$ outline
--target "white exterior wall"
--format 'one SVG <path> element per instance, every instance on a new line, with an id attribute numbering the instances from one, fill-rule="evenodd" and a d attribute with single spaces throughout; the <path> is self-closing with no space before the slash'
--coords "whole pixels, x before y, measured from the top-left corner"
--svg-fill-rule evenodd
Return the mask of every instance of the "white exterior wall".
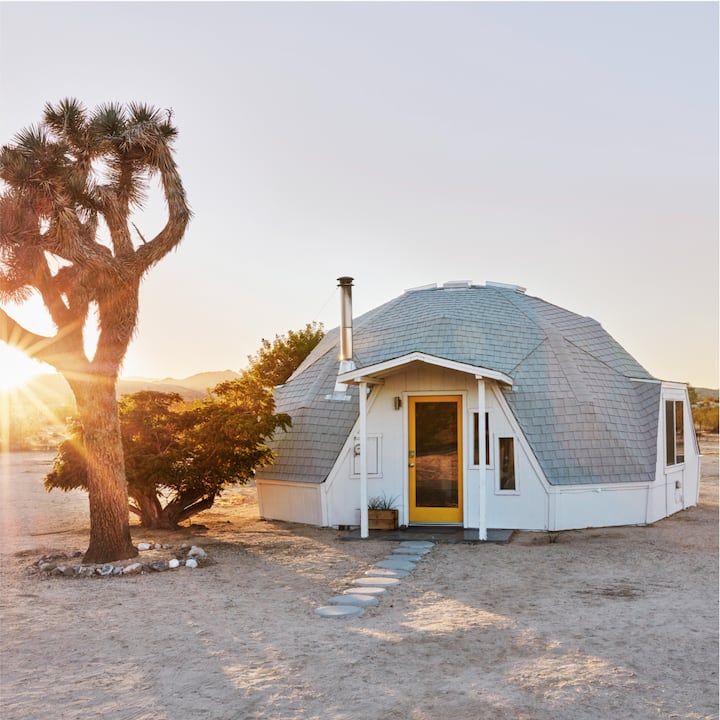
<path id="1" fill-rule="evenodd" d="M 564 486 L 553 486 L 551 497 L 551 517 L 548 530 L 560 530 L 645 524 L 647 499 L 651 487 L 649 483 L 617 483 L 607 484 Z"/>
<path id="2" fill-rule="evenodd" d="M 526 441 L 499 388 L 493 383 L 486 383 L 486 410 L 489 414 L 490 438 L 490 464 L 485 471 L 486 499 L 486 517 L 487 527 L 491 528 L 548 530 L 549 498 L 549 486 L 539 465 Z M 500 470 L 497 456 L 500 437 L 514 437 L 516 491 L 500 491 Z"/>
<path id="3" fill-rule="evenodd" d="M 659 412 L 656 473 L 656 479 L 648 500 L 647 522 L 650 523 L 686 508 L 697 505 L 699 498 L 700 474 L 700 457 L 692 417 L 690 402 L 686 384 L 663 382 Z M 665 401 L 683 401 L 684 411 L 684 462 L 676 465 L 668 466 L 666 462 L 666 430 Z"/>
<path id="4" fill-rule="evenodd" d="M 328 525 L 323 506 L 323 495 L 320 484 L 267 480 L 256 480 L 259 517 L 322 526 Z"/>
<path id="5" fill-rule="evenodd" d="M 547 525 L 548 494 L 539 469 L 494 381 L 485 380 L 485 410 L 490 416 L 491 462 L 488 467 L 472 467 L 472 412 L 478 408 L 478 382 L 473 376 L 456 371 L 416 363 L 386 378 L 384 385 L 374 386 L 368 401 L 368 435 L 380 452 L 376 468 L 374 456 L 369 458 L 368 496 L 384 495 L 397 499 L 400 525 L 409 523 L 408 488 L 408 398 L 414 395 L 460 395 L 463 399 L 463 451 L 464 457 L 463 488 L 464 526 L 475 528 L 480 526 L 480 505 L 481 479 L 485 482 L 486 515 L 488 527 L 545 529 Z M 323 487 L 326 498 L 329 525 L 360 525 L 359 476 L 353 472 L 354 447 L 357 441 L 358 427 L 345 445 L 337 463 Z M 499 492 L 499 471 L 495 459 L 498 437 L 514 437 L 517 492 Z M 401 409 L 395 410 L 394 397 L 401 398 Z M 485 442 L 481 440 L 481 452 Z"/>

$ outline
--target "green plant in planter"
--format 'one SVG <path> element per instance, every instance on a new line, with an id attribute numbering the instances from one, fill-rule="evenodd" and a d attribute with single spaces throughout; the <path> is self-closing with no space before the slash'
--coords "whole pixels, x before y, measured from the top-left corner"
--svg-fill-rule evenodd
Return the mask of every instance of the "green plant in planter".
<path id="1" fill-rule="evenodd" d="M 383 491 L 383 495 L 371 497 L 368 501 L 368 510 L 394 510 L 399 498 L 397 496 L 387 497 Z"/>

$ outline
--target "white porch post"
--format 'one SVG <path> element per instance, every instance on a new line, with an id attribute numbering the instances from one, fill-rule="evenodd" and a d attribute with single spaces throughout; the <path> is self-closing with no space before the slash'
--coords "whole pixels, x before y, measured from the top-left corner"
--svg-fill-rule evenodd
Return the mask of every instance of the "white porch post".
<path id="1" fill-rule="evenodd" d="M 479 537 L 481 541 L 487 540 L 486 483 L 486 456 L 485 452 L 486 420 L 485 387 L 484 379 L 478 378 L 477 383 L 478 432 L 479 452 Z"/>
<path id="2" fill-rule="evenodd" d="M 360 435 L 359 439 L 360 451 L 360 529 L 361 538 L 365 538 L 369 537 L 368 522 L 367 472 L 367 382 L 359 382 L 359 425 Z"/>

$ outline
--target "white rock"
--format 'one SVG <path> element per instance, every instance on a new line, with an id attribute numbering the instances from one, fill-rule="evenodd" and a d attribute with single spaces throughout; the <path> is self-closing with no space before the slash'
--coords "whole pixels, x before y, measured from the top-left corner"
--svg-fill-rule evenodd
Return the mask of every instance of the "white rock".
<path id="1" fill-rule="evenodd" d="M 163 549 L 162 548 L 163 546 L 159 543 L 155 543 L 154 545 L 154 549 L 157 550 Z"/>
<path id="2" fill-rule="evenodd" d="M 200 547 L 196 546 L 192 546 L 188 552 L 186 557 L 192 558 L 196 558 L 202 560 L 207 558 L 207 553 Z"/>
<path id="3" fill-rule="evenodd" d="M 141 563 L 134 563 L 127 566 L 123 570 L 123 574 L 138 574 L 142 572 L 143 566 Z"/>
<path id="4" fill-rule="evenodd" d="M 62 565 L 64 566 L 57 566 L 52 572 L 53 575 L 60 575 L 70 577 L 74 575 L 74 571 L 72 567 Z"/>
<path id="5" fill-rule="evenodd" d="M 194 558 L 190 558 L 185 561 L 185 567 L 193 568 L 197 568 L 198 566 L 198 562 Z"/>
<path id="6" fill-rule="evenodd" d="M 179 567 L 180 563 L 178 559 L 174 558 L 168 561 L 168 567 L 172 569 Z"/>
<path id="7" fill-rule="evenodd" d="M 146 551 L 151 549 L 151 544 L 147 543 L 139 543 L 136 548 L 140 551 Z"/>

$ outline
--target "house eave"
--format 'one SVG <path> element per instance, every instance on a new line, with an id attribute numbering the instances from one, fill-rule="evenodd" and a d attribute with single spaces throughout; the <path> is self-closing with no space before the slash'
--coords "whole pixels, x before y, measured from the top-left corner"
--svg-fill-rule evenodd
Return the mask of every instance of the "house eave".
<path id="1" fill-rule="evenodd" d="M 419 362 L 472 375 L 476 380 L 485 379 L 494 380 L 512 387 L 513 381 L 511 377 L 501 372 L 487 368 L 457 361 L 420 352 L 414 352 L 371 365 L 359 367 L 354 370 L 337 375 L 338 381 L 345 384 L 358 384 L 362 383 L 375 384 L 382 384 L 384 377 L 391 374 L 412 363 Z"/>

